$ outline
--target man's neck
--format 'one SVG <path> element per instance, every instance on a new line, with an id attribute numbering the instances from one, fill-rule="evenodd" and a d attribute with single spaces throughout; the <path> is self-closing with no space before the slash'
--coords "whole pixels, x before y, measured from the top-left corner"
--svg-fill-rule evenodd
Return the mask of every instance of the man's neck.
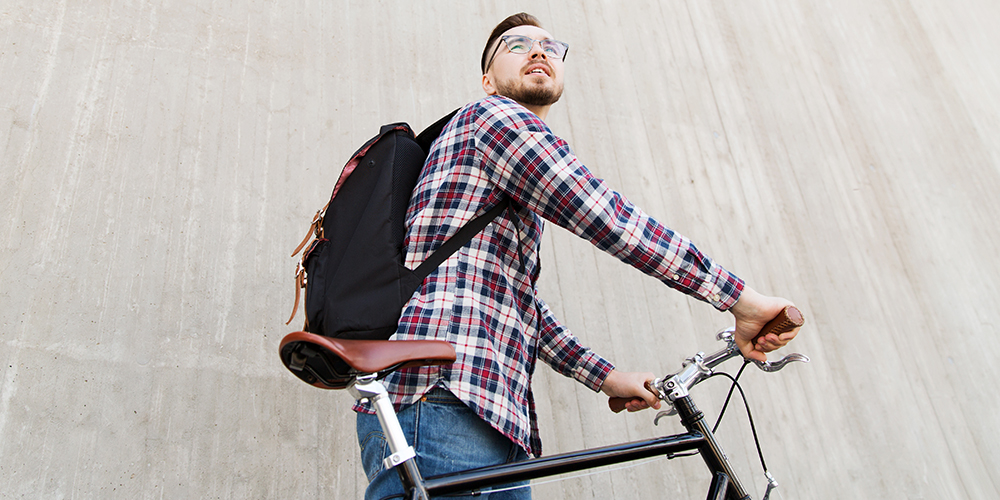
<path id="1" fill-rule="evenodd" d="M 530 105 L 522 103 L 519 103 L 527 109 L 537 115 L 542 121 L 546 121 L 547 114 L 551 106 L 551 105 L 538 106 L 534 105 Z"/>

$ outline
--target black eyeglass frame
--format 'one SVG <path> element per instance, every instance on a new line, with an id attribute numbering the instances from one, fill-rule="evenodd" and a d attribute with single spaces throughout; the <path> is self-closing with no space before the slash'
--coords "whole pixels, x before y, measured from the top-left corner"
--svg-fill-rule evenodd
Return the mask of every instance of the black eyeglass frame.
<path id="1" fill-rule="evenodd" d="M 502 45 L 506 45 L 508 49 L 511 53 L 518 53 L 522 54 L 530 52 L 536 42 L 542 47 L 543 52 L 545 52 L 545 48 L 541 43 L 546 42 L 554 43 L 563 48 L 563 52 L 560 58 L 564 62 L 570 48 L 568 43 L 552 39 L 536 40 L 524 35 L 505 35 L 500 37 L 500 41 L 503 41 Z M 516 52 L 509 47 L 508 43 L 508 39 L 517 37 L 532 41 L 525 52 Z M 488 72 L 502 44 L 498 43 L 496 49 L 485 67 L 484 72 Z"/>

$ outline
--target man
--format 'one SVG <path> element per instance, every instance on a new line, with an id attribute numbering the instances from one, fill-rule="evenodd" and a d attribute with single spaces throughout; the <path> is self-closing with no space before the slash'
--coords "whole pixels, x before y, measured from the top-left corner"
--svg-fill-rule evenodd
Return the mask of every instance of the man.
<path id="1" fill-rule="evenodd" d="M 764 360 L 765 353 L 783 346 L 795 336 L 796 331 L 751 342 L 764 324 L 788 304 L 787 300 L 762 296 L 697 250 L 688 240 L 655 221 L 590 173 L 544 122 L 550 108 L 562 95 L 564 60 L 568 46 L 552 39 L 533 16 L 521 13 L 502 21 L 490 36 L 482 56 L 482 87 L 488 97 L 461 108 L 432 147 L 413 195 L 407 217 L 406 266 L 413 269 L 467 222 L 500 203 L 509 203 L 511 207 L 427 278 L 405 307 L 394 339 L 443 339 L 455 344 L 458 359 L 453 365 L 400 370 L 384 380 L 409 443 L 418 451 L 417 463 L 424 476 L 523 459 L 541 452 L 530 382 L 536 359 L 608 396 L 632 398 L 626 408 L 635 411 L 660 404 L 643 386 L 654 374 L 622 372 L 583 345 L 555 317 L 536 293 L 542 218 L 570 230 L 628 264 L 674 288 L 734 315 L 739 347 L 747 357 Z M 383 469 L 382 460 L 388 453 L 377 419 L 368 407 L 360 404 L 357 424 L 363 464 L 370 482 L 365 498 L 376 499 L 401 491 L 396 473 Z M 492 494 L 489 498 L 531 498 L 527 488 Z"/>

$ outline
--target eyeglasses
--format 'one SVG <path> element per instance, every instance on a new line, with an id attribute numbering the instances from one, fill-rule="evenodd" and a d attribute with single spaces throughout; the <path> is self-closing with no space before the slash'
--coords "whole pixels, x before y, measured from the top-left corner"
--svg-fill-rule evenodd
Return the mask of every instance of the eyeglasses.
<path id="1" fill-rule="evenodd" d="M 564 61 L 569 47 L 567 43 L 551 39 L 541 40 L 535 40 L 529 37 L 521 35 L 505 35 L 500 38 L 511 53 L 520 54 L 524 54 L 530 52 L 535 42 L 537 42 L 546 56 L 562 60 Z M 500 48 L 500 43 L 497 47 L 486 66 L 485 70 L 488 71 Z"/>

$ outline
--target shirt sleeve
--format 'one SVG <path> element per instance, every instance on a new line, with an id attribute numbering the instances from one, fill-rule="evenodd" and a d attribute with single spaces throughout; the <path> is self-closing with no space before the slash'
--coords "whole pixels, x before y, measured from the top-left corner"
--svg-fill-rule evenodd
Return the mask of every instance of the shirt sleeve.
<path id="1" fill-rule="evenodd" d="M 593 175 L 574 155 L 566 142 L 554 135 L 539 118 L 511 100 L 485 100 L 476 113 L 475 142 L 483 160 L 482 168 L 491 181 L 519 204 L 528 208 L 547 220 L 569 230 L 631 266 L 690 296 L 709 303 L 719 310 L 727 310 L 737 301 L 744 285 L 743 281 L 700 252 L 691 241 L 655 220 Z"/>
<path id="2" fill-rule="evenodd" d="M 557 320 L 543 300 L 538 299 L 539 325 L 539 357 L 556 371 L 564 375 L 575 379 L 595 392 L 599 391 L 605 379 L 614 368 L 611 363 L 581 344 L 578 338 L 574 335 Z"/>

